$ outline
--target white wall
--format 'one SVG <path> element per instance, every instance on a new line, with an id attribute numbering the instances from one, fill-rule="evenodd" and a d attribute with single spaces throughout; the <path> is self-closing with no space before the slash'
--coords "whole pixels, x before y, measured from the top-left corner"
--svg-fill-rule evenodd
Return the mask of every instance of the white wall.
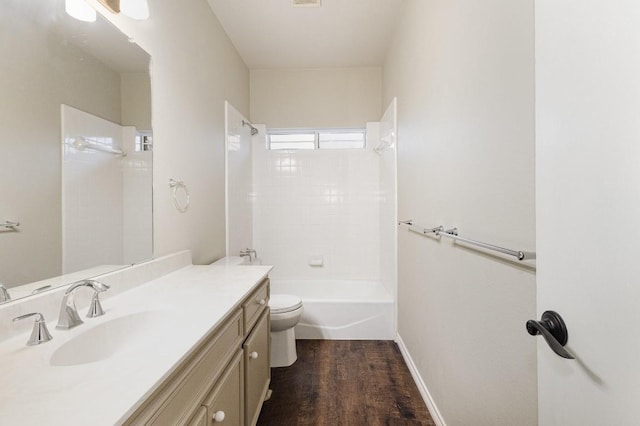
<path id="1" fill-rule="evenodd" d="M 458 226 L 461 235 L 516 249 L 535 249 L 534 174 L 534 32 L 533 1 L 492 0 L 479 2 L 456 0 L 408 0 L 383 69 L 383 102 L 388 103 L 394 95 L 398 100 L 398 174 L 399 220 L 410 219 L 427 228 L 439 225 Z M 535 271 L 451 242 L 408 233 L 404 227 L 399 231 L 399 334 L 446 425 L 533 425 L 537 424 L 536 343 L 525 331 L 524 323 L 536 315 Z"/>
<path id="2" fill-rule="evenodd" d="M 268 128 L 345 127 L 364 127 L 366 122 L 379 121 L 381 114 L 381 68 L 329 68 L 325 69 L 304 69 L 250 70 L 251 88 L 251 118 L 253 122 L 266 124 Z"/>
<path id="3" fill-rule="evenodd" d="M 121 90 L 121 117 L 120 124 L 127 126 L 135 126 L 138 130 L 147 131 L 152 129 L 151 89 L 149 75 L 148 73 L 139 73 L 127 72 L 120 74 Z"/>
<path id="4" fill-rule="evenodd" d="M 224 187 L 224 101 L 228 100 L 247 116 L 249 109 L 249 72 L 205 0 L 189 0 L 177 2 L 172 0 L 155 0 L 150 2 L 150 19 L 142 22 L 106 13 L 104 14 L 152 56 L 152 105 L 154 140 L 154 252 L 156 256 L 182 249 L 192 249 L 194 264 L 208 263 L 225 255 Z M 179 213 L 173 206 L 168 182 L 170 178 L 183 181 L 188 187 L 191 197 L 191 204 L 186 214 Z"/>

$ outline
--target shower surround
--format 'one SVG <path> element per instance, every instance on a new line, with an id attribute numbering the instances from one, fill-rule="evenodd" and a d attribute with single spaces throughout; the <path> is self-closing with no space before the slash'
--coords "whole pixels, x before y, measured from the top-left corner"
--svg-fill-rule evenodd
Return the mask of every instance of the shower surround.
<path id="1" fill-rule="evenodd" d="M 394 339 L 396 335 L 396 231 L 395 100 L 386 111 L 381 122 L 367 123 L 367 148 L 358 149 L 270 150 L 267 146 L 267 128 L 263 125 L 255 125 L 260 132 L 251 138 L 251 147 L 243 147 L 245 131 L 241 127 L 242 116 L 227 103 L 227 196 L 228 256 L 238 256 L 238 248 L 255 247 L 262 263 L 275 266 L 270 274 L 273 293 L 291 293 L 302 298 L 305 311 L 296 331 L 297 338 L 350 339 Z M 250 189 L 244 182 L 250 176 L 252 183 Z M 246 160 L 249 150 L 251 158 L 250 167 Z"/>

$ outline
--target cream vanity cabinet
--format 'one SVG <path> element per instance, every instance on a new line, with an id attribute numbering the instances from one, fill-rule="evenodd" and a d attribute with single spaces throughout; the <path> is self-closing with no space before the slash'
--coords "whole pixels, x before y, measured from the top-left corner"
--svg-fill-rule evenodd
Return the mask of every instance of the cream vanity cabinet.
<path id="1" fill-rule="evenodd" d="M 240 308 L 229 313 L 221 325 L 208 335 L 202 344 L 195 348 L 187 358 L 140 407 L 124 424 L 130 425 L 170 425 L 209 426 L 226 425 L 235 426 L 256 424 L 270 381 L 270 338 L 268 301 L 269 297 L 269 279 L 264 279 L 261 284 L 242 301 Z"/>

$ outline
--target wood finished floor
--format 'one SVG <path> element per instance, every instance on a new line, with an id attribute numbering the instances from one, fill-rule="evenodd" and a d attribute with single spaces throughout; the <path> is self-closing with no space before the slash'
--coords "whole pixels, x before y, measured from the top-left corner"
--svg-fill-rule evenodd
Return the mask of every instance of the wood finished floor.
<path id="1" fill-rule="evenodd" d="M 265 402 L 257 426 L 329 425 L 333 426 L 418 425 L 435 425 L 424 403 L 396 344 L 390 341 L 297 340 L 298 361 L 288 368 L 273 368 L 271 386 L 273 393 L 271 399 Z"/>

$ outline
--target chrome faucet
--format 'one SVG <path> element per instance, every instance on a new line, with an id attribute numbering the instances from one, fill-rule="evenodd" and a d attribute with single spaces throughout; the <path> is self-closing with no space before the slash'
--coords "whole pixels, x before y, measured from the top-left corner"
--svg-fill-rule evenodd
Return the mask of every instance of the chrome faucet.
<path id="1" fill-rule="evenodd" d="M 31 346 L 36 345 L 50 341 L 52 338 L 46 326 L 45 320 L 42 314 L 37 312 L 33 312 L 35 313 L 30 313 L 13 318 L 13 322 L 36 316 L 36 318 L 32 332 L 28 341 L 27 345 Z"/>
<path id="2" fill-rule="evenodd" d="M 8 291 L 4 285 L 0 284 L 0 303 L 4 303 L 10 301 L 11 299 L 10 295 Z"/>
<path id="3" fill-rule="evenodd" d="M 94 293 L 91 304 L 87 316 L 89 318 L 103 315 L 104 312 L 100 304 L 99 297 L 99 293 L 109 290 L 109 286 L 95 280 L 83 280 L 73 284 L 65 291 L 62 302 L 57 326 L 56 329 L 69 329 L 74 327 L 83 323 L 78 314 L 74 301 L 74 297 L 75 291 L 81 287 L 89 287 L 93 289 Z"/>
<path id="4" fill-rule="evenodd" d="M 249 263 L 253 263 L 253 261 L 257 259 L 257 254 L 256 250 L 248 248 L 244 250 L 241 250 L 240 253 L 240 257 L 249 257 Z"/>

